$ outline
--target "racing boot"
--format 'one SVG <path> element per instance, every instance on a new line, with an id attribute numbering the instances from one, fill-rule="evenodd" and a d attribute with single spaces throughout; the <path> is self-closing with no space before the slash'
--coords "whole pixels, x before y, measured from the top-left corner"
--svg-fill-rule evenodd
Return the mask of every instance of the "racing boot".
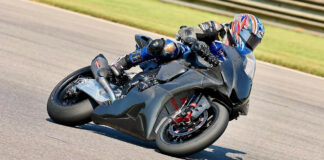
<path id="1" fill-rule="evenodd" d="M 132 64 L 129 58 L 129 55 L 125 55 L 127 56 L 120 57 L 115 64 L 111 65 L 110 67 L 112 71 L 112 72 L 116 77 L 120 77 L 123 76 L 124 71 L 130 69 L 132 66 Z"/>

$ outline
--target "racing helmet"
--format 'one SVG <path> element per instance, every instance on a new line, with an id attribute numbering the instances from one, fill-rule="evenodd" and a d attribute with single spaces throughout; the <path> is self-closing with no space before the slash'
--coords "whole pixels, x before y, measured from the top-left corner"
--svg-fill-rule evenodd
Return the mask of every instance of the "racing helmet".
<path id="1" fill-rule="evenodd" d="M 234 16 L 234 20 L 232 21 L 231 26 L 230 32 L 233 39 L 234 44 L 240 53 L 244 55 L 247 54 L 251 53 L 257 46 L 261 41 L 264 35 L 265 31 L 263 24 L 260 22 L 258 18 L 253 15 L 249 14 L 238 14 Z"/>

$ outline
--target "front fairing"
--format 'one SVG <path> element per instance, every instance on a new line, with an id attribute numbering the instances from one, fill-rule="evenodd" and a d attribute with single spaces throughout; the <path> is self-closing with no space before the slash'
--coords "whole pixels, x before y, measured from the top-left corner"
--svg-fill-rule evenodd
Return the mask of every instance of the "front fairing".
<path id="1" fill-rule="evenodd" d="M 256 66 L 256 61 L 255 56 L 252 51 L 251 53 L 246 55 L 246 58 L 243 63 L 245 68 L 245 70 L 244 68 L 246 74 L 252 79 L 254 78 Z"/>
<path id="2" fill-rule="evenodd" d="M 255 59 L 253 53 L 249 55 L 243 55 L 239 54 L 236 48 L 230 46 L 224 45 L 223 46 L 224 52 L 226 57 L 224 62 L 222 62 L 221 67 L 221 71 L 226 87 L 226 92 L 227 96 L 231 98 L 232 102 L 237 103 L 244 103 L 248 100 L 250 93 L 252 85 L 252 80 L 254 75 L 255 69 Z"/>

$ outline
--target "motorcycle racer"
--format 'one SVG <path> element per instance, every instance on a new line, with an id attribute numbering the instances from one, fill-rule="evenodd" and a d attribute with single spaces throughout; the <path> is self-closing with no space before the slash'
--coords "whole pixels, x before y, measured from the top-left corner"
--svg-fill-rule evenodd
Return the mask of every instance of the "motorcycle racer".
<path id="1" fill-rule="evenodd" d="M 120 57 L 116 63 L 110 66 L 107 77 L 121 77 L 124 71 L 129 69 L 134 66 L 139 65 L 143 69 L 154 68 L 168 61 L 184 57 L 188 49 L 187 46 L 190 46 L 190 50 L 194 53 L 199 55 L 212 65 L 215 66 L 220 62 L 227 60 L 222 48 L 222 44 L 223 44 L 235 47 L 239 53 L 244 55 L 251 53 L 256 48 L 263 38 L 265 30 L 263 25 L 258 18 L 250 14 L 236 14 L 232 22 L 222 24 L 212 21 L 205 22 L 198 25 L 200 30 L 196 27 L 181 26 L 180 29 L 176 35 L 176 39 L 181 41 L 183 43 L 176 43 L 168 39 L 166 40 L 162 38 L 153 40 L 147 36 L 141 35 L 136 35 L 135 39 L 137 43 L 136 48 L 134 52 L 122 57 Z"/>

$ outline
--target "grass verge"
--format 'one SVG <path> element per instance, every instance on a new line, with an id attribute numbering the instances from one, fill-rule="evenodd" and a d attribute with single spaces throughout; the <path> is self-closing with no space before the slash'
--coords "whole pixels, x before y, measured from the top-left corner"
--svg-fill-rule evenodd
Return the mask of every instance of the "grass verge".
<path id="1" fill-rule="evenodd" d="M 224 16 L 172 4 L 165 3 L 157 0 L 33 0 L 40 2 L 71 10 L 82 13 L 120 23 L 151 31 L 173 37 L 181 25 L 193 26 L 205 21 L 214 20 L 222 23 L 231 21 L 232 17 Z M 288 30 L 268 25 L 265 25 L 266 31 L 264 39 L 255 52 L 257 59 L 295 69 L 305 72 L 324 77 L 324 38 Z"/>

